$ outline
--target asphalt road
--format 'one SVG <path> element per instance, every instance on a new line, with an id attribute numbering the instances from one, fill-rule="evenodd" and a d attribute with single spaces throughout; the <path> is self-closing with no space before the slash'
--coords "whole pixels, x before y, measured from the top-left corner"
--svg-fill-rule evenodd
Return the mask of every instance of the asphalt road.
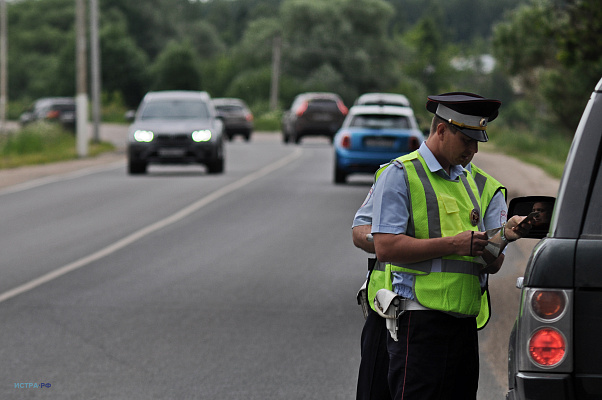
<path id="1" fill-rule="evenodd" d="M 354 177 L 349 185 L 332 185 L 332 146 L 324 139 L 305 140 L 300 146 L 283 145 L 277 135 L 257 135 L 250 143 L 239 141 L 227 144 L 226 172 L 222 175 L 207 175 L 202 167 L 150 167 L 148 176 L 127 176 L 123 153 L 89 164 L 67 163 L 49 175 L 46 168 L 11 171 L 12 176 L 28 176 L 0 189 L 1 246 L 0 317 L 3 322 L 0 375 L 0 399 L 347 399 L 355 397 L 362 317 L 354 296 L 365 275 L 365 255 L 352 245 L 350 228 L 353 215 L 369 189 L 371 177 Z M 513 287 L 516 276 L 522 274 L 530 243 L 510 249 L 503 271 L 491 280 L 495 319 L 481 334 L 481 385 L 478 399 L 503 399 L 506 362 L 499 359 L 505 348 L 520 292 Z M 484 155 L 482 166 L 495 175 L 509 159 Z M 123 144 L 123 129 L 116 128 L 111 138 Z M 0 182 L 10 174 L 0 172 Z"/>

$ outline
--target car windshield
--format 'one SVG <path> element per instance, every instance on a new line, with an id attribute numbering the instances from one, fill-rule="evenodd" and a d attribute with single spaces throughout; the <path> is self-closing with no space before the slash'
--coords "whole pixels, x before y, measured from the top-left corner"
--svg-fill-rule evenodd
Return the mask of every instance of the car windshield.
<path id="1" fill-rule="evenodd" d="M 349 126 L 354 127 L 377 129 L 391 128 L 396 129 L 410 129 L 409 119 L 405 116 L 393 115 L 375 115 L 363 114 L 354 116 Z"/>
<path id="2" fill-rule="evenodd" d="M 51 108 L 55 110 L 66 111 L 74 111 L 75 109 L 75 104 L 56 104 L 51 107 Z"/>
<path id="3" fill-rule="evenodd" d="M 146 105 L 142 111 L 141 119 L 203 119 L 208 117 L 208 111 L 205 103 L 198 100 L 156 100 L 148 103 Z"/>

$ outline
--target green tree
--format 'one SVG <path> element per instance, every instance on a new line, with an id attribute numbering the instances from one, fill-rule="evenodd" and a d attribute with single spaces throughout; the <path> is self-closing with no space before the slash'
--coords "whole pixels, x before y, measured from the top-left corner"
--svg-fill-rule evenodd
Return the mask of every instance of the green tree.
<path id="1" fill-rule="evenodd" d="M 513 80 L 515 88 L 530 103 L 537 106 L 529 117 L 545 124 L 534 125 L 541 130 L 552 129 L 560 130 L 571 136 L 576 128 L 587 99 L 602 71 L 602 57 L 599 53 L 599 48 L 602 43 L 602 11 L 597 0 L 572 0 L 569 5 L 558 4 L 551 0 L 532 0 L 508 15 L 504 21 L 495 27 L 494 36 L 494 47 L 496 56 L 505 71 Z"/>
<path id="2" fill-rule="evenodd" d="M 332 70 L 341 76 L 339 80 L 352 88 L 344 100 L 351 103 L 353 97 L 364 91 L 380 90 L 389 85 L 395 74 L 392 61 L 393 53 L 392 41 L 387 36 L 388 21 L 393 17 L 393 8 L 384 1 L 378 0 L 334 0 L 326 2 L 317 2 L 309 0 L 285 0 L 280 9 L 283 35 L 283 72 L 305 82 L 304 86 L 309 89 L 315 80 L 315 73 L 322 74 L 332 68 L 327 75 L 332 77 Z"/>
<path id="3" fill-rule="evenodd" d="M 148 57 L 144 51 L 137 47 L 132 37 L 127 35 L 127 21 L 119 10 L 114 9 L 105 14 L 100 32 L 102 84 L 103 91 L 107 93 L 118 93 L 128 107 L 132 108 L 136 107 L 149 87 Z"/>
<path id="4" fill-rule="evenodd" d="M 549 0 L 535 0 L 521 6 L 509 14 L 505 20 L 495 26 L 493 42 L 495 56 L 505 71 L 516 79 L 522 90 L 529 92 L 536 90 L 539 83 L 541 69 L 557 67 L 556 53 L 558 49 L 555 38 L 555 32 L 558 27 L 559 16 Z"/>
<path id="5" fill-rule="evenodd" d="M 186 33 L 186 37 L 190 40 L 195 49 L 196 53 L 203 59 L 211 59 L 226 51 L 226 46 L 220 37 L 215 27 L 210 23 L 203 20 L 192 23 Z"/>
<path id="6" fill-rule="evenodd" d="M 9 45 L 8 49 L 9 95 L 12 98 L 24 97 L 30 99 L 46 96 L 70 96 L 74 95 L 75 77 L 74 73 L 75 45 L 74 26 L 75 6 L 73 1 L 65 0 L 48 0 L 44 1 L 27 1 L 12 3 L 8 5 Z"/>
<path id="7" fill-rule="evenodd" d="M 202 87 L 198 56 L 189 42 L 185 42 L 181 43 L 173 41 L 168 44 L 164 50 L 160 53 L 152 67 L 152 75 L 154 79 L 153 90 L 198 90 Z"/>

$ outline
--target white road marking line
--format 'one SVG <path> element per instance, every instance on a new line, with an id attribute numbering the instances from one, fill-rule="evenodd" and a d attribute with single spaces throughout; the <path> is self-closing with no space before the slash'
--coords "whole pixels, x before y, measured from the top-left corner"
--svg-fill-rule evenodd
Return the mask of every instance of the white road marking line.
<path id="1" fill-rule="evenodd" d="M 87 256 L 68 264 L 12 289 L 0 294 L 0 303 L 26 292 L 64 275 L 105 257 L 133 243 L 150 234 L 179 221 L 209 204 L 228 194 L 233 192 L 277 170 L 295 159 L 300 157 L 302 150 L 297 148 L 294 152 L 285 157 L 230 184 L 202 198 L 168 217 L 147 226 L 100 250 Z"/>

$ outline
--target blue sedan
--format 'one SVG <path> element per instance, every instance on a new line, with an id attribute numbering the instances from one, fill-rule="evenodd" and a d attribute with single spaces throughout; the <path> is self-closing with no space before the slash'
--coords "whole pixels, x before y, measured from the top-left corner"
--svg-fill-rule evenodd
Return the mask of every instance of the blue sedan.
<path id="1" fill-rule="evenodd" d="M 416 150 L 424 140 L 424 136 L 419 129 L 412 109 L 408 107 L 386 106 L 367 106 L 359 105 L 351 108 L 341 128 L 337 133 L 334 139 L 335 156 L 334 183 L 345 183 L 349 174 L 372 174 L 383 164 L 395 158 Z"/>

